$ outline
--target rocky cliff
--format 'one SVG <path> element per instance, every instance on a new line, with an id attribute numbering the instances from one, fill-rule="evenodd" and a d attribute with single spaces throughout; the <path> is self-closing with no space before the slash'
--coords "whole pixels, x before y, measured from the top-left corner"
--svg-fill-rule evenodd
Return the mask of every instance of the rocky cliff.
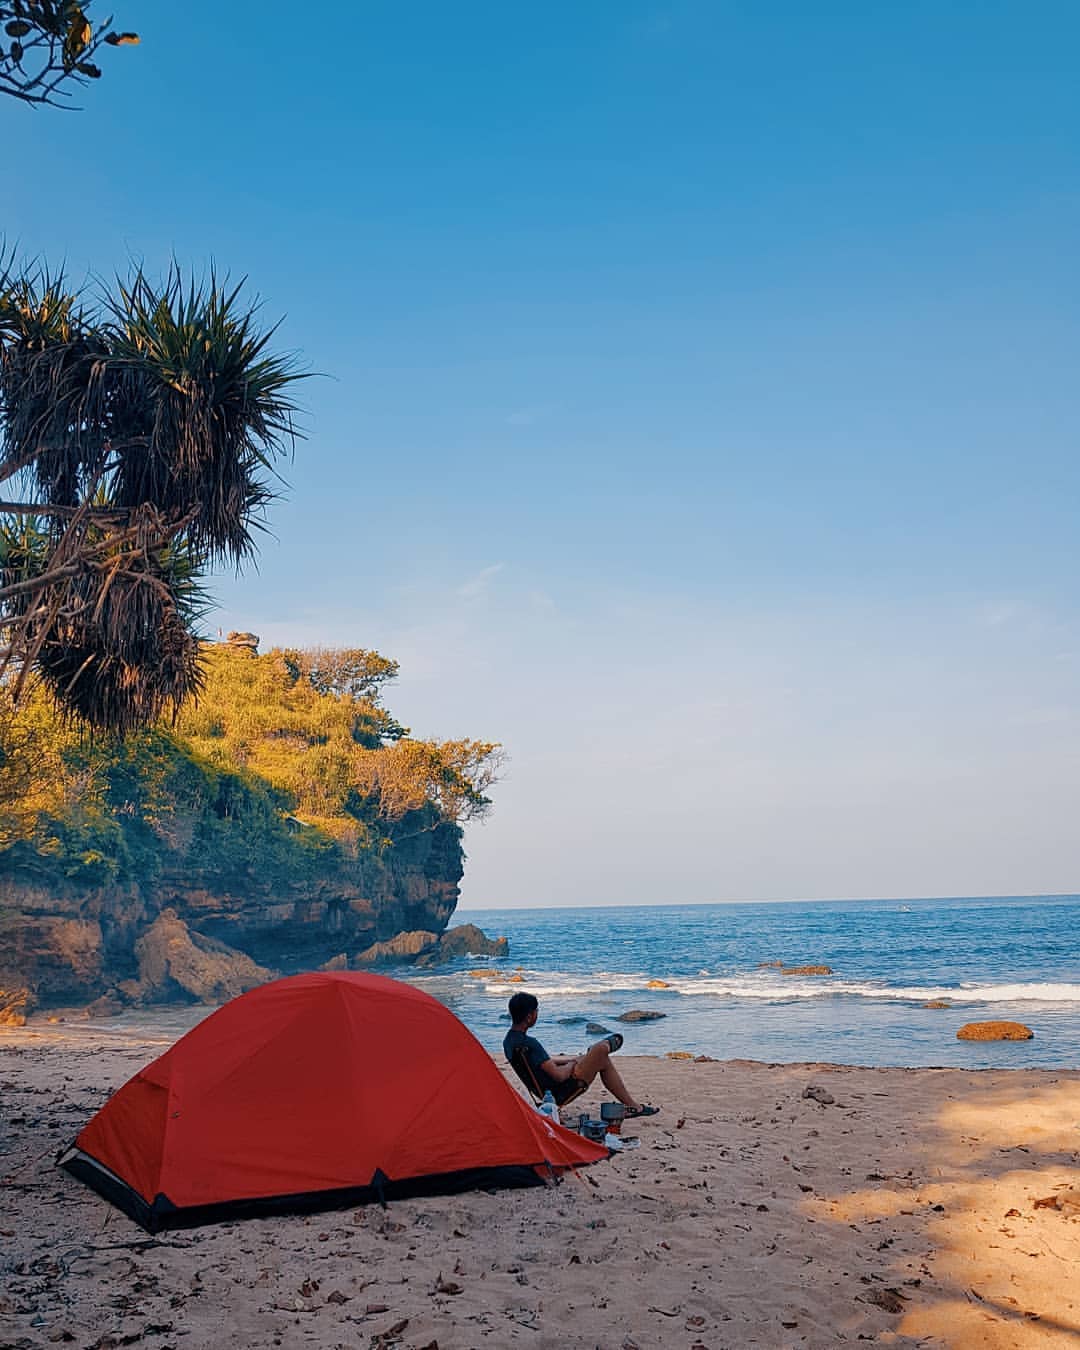
<path id="1" fill-rule="evenodd" d="M 91 745 L 57 723 L 40 703 L 18 713 L 25 736 L 8 734 L 0 769 L 14 784 L 20 752 L 35 767 L 19 800 L 0 805 L 0 995 L 28 990 L 28 1007 L 71 1006 L 107 996 L 118 1003 L 179 998 L 224 998 L 274 973 L 353 963 L 362 953 L 407 931 L 441 935 L 456 905 L 463 868 L 462 831 L 452 795 L 434 793 L 430 782 L 451 773 L 437 746 L 410 740 L 367 690 L 320 688 L 305 676 L 300 654 L 217 650 L 201 705 L 178 724 L 116 745 Z M 461 791 L 477 791 L 475 781 L 462 774 Z M 391 741 L 377 733 L 388 726 L 396 730 Z"/>

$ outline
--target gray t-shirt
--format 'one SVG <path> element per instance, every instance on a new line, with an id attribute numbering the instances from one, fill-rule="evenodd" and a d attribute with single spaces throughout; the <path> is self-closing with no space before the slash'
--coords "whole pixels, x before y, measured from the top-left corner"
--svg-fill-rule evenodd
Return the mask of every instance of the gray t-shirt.
<path id="1" fill-rule="evenodd" d="M 555 1092 L 564 1085 L 552 1078 L 539 1067 L 550 1058 L 549 1053 L 537 1039 L 521 1031 L 512 1028 L 506 1035 L 503 1042 L 504 1054 L 509 1062 L 519 1050 L 524 1052 L 524 1056 L 542 1092 L 549 1089 Z"/>

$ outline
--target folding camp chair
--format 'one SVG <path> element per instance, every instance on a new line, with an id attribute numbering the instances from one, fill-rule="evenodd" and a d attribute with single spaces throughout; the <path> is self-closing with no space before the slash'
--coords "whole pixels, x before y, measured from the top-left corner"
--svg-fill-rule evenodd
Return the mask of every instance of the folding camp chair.
<path id="1" fill-rule="evenodd" d="M 509 1062 L 515 1073 L 525 1086 L 537 1106 L 543 1101 L 545 1089 L 541 1088 L 530 1065 L 524 1047 L 518 1047 L 511 1056 Z M 587 1090 L 588 1084 L 577 1079 L 571 1078 L 551 1089 L 557 1103 L 560 1108 L 570 1103 Z"/>

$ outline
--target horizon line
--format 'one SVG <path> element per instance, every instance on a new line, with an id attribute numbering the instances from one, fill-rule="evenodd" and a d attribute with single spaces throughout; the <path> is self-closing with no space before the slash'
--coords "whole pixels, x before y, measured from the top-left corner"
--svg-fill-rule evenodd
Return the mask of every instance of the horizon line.
<path id="1" fill-rule="evenodd" d="M 969 895 L 907 895 L 820 897 L 753 899 L 729 899 L 702 901 L 611 901 L 588 904 L 560 903 L 556 904 L 492 905 L 469 905 L 455 907 L 454 914 L 500 910 L 567 910 L 621 908 L 702 908 L 726 905 L 864 903 L 927 903 L 960 900 L 990 901 L 1005 900 L 1080 900 L 1080 892 L 1013 893 Z"/>

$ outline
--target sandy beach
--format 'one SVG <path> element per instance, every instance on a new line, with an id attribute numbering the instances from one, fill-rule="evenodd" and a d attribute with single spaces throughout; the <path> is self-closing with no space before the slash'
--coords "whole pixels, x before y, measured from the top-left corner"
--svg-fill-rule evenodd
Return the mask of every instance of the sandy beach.
<path id="1" fill-rule="evenodd" d="M 660 1116 L 633 1125 L 642 1145 L 550 1190 L 476 1193 L 310 1216 L 251 1221 L 151 1237 L 54 1165 L 54 1157 L 109 1093 L 167 1045 L 167 1038 L 74 1026 L 33 1024 L 0 1034 L 0 1346 L 209 1350 L 219 1346 L 583 1347 L 736 1350 L 740 1347 L 828 1347 L 861 1341 L 901 1346 L 1076 1347 L 1080 1342 L 1080 1072 L 862 1069 L 821 1065 L 626 1058 L 624 1072 L 640 1096 L 663 1105 Z M 819 1087 L 827 1103 L 803 1094 Z"/>

